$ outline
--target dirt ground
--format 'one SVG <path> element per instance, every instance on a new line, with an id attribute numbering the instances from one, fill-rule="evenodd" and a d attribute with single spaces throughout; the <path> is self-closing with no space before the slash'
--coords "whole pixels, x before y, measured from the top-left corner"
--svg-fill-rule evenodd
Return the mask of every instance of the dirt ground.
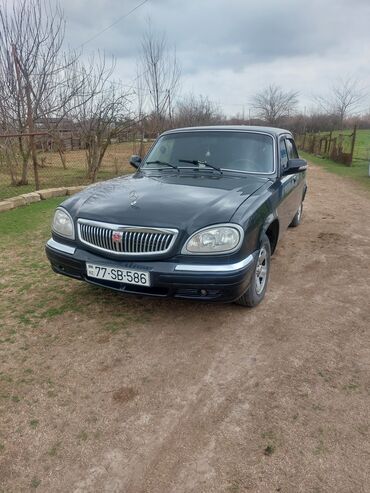
<path id="1" fill-rule="evenodd" d="M 169 493 L 206 492 L 310 492 L 363 493 L 370 492 L 370 195 L 351 182 L 312 166 L 309 172 L 309 191 L 305 205 L 303 224 L 285 234 L 273 258 L 270 282 L 266 298 L 260 306 L 252 310 L 233 305 L 207 305 L 169 300 L 126 298 L 67 279 L 62 281 L 68 295 L 90 299 L 90 310 L 61 313 L 42 320 L 27 333 L 28 360 L 4 359 L 1 375 L 20 375 L 34 383 L 20 392 L 20 403 L 6 401 L 1 414 L 0 491 L 15 492 L 36 489 L 43 492 Z M 14 381 L 1 381 L 11 390 Z M 106 320 L 114 317 L 107 330 Z"/>

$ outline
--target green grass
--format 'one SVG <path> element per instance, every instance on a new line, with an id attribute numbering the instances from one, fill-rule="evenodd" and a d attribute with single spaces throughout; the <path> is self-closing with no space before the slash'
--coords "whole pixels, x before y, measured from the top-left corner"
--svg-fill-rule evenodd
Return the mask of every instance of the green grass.
<path id="1" fill-rule="evenodd" d="M 36 429 L 38 427 L 39 423 L 40 422 L 36 419 L 33 419 L 32 421 L 31 419 L 29 423 L 31 428 Z"/>
<path id="2" fill-rule="evenodd" d="M 27 335 L 36 329 L 42 321 L 46 323 L 61 317 L 77 317 L 83 314 L 101 310 L 105 312 L 106 306 L 112 303 L 117 307 L 99 324 L 101 333 L 106 332 L 112 335 L 130 337 L 130 327 L 148 322 L 151 316 L 143 310 L 125 310 L 121 296 L 108 290 L 92 288 L 86 284 L 76 282 L 52 272 L 44 251 L 44 244 L 50 236 L 51 222 L 55 208 L 63 199 L 63 197 L 39 202 L 0 213 L 0 319 L 5 323 L 0 323 L 0 351 L 16 351 L 29 352 L 30 346 Z M 42 343 L 43 347 L 57 345 L 58 333 L 42 335 Z M 5 380 L 7 376 L 0 372 L 0 380 Z M 127 299 L 127 307 L 132 303 Z M 32 372 L 33 368 L 26 370 Z"/>
<path id="3" fill-rule="evenodd" d="M 348 166 L 326 159 L 301 151 L 299 151 L 300 156 L 315 164 L 322 166 L 326 170 L 341 176 L 354 180 L 362 185 L 370 191 L 370 178 L 368 175 L 368 164 L 364 161 L 354 161 L 352 166 Z"/>
<path id="4" fill-rule="evenodd" d="M 86 441 L 88 439 L 88 435 L 86 431 L 84 430 L 83 430 L 77 435 L 77 439 L 80 441 Z"/>
<path id="5" fill-rule="evenodd" d="M 41 484 L 41 480 L 35 477 L 35 478 L 32 479 L 31 484 L 30 483 L 31 488 L 35 489 Z"/>
<path id="6" fill-rule="evenodd" d="M 23 206 L 9 211 L 1 212 L 0 215 L 0 246 L 4 239 L 8 242 L 10 239 L 12 242 L 14 237 L 21 233 L 22 235 L 22 242 L 25 242 L 29 236 L 34 234 L 35 224 L 44 231 L 50 230 L 52 217 L 54 210 L 66 197 L 59 197 Z"/>
<path id="7" fill-rule="evenodd" d="M 264 455 L 269 456 L 270 456 L 274 453 L 275 449 L 275 445 L 270 443 L 270 444 L 267 445 L 264 450 Z"/>
<path id="8" fill-rule="evenodd" d="M 51 457 L 55 457 L 60 449 L 61 443 L 62 442 L 58 441 L 48 450 L 48 455 Z"/>
<path id="9" fill-rule="evenodd" d="M 313 451 L 313 454 L 317 456 L 325 454 L 327 451 L 324 441 L 324 431 L 322 427 L 319 427 L 318 430 L 318 443 L 316 447 Z"/>

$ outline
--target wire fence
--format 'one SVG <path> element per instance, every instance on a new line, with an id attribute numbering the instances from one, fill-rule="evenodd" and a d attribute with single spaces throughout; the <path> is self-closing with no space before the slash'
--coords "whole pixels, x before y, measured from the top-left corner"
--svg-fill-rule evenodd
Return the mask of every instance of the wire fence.
<path id="1" fill-rule="evenodd" d="M 34 136 L 36 141 L 37 156 L 37 168 L 40 189 L 68 186 L 75 186 L 91 184 L 92 180 L 89 176 L 87 161 L 88 146 L 78 134 L 65 132 L 57 140 L 45 132 L 36 132 Z M 351 131 L 340 131 L 309 133 L 296 136 L 298 148 L 309 153 L 325 157 L 349 166 L 354 165 L 365 169 L 370 158 L 370 130 Z M 36 190 L 33 166 L 28 144 L 28 134 L 8 134 L 0 136 L 0 200 Z M 95 182 L 134 172 L 129 163 L 129 159 L 132 154 L 138 154 L 143 156 L 151 145 L 152 141 L 141 141 L 135 133 L 127 133 L 121 140 L 112 140 L 105 153 L 100 167 L 95 177 Z"/>
<path id="2" fill-rule="evenodd" d="M 39 178 L 39 189 L 69 186 L 87 185 L 92 182 L 88 172 L 87 161 L 87 148 L 83 141 L 77 136 L 66 137 L 62 146 L 49 139 L 45 133 L 35 133 L 35 137 L 37 144 L 37 170 Z M 0 136 L 0 200 L 36 190 L 33 165 L 33 161 L 27 146 L 27 134 L 14 134 L 12 135 Z M 129 159 L 132 154 L 144 154 L 152 142 L 142 142 L 138 139 L 133 138 L 122 142 L 114 141 L 108 146 L 101 164 L 94 181 L 99 181 L 130 173 L 134 170 L 129 163 Z"/>

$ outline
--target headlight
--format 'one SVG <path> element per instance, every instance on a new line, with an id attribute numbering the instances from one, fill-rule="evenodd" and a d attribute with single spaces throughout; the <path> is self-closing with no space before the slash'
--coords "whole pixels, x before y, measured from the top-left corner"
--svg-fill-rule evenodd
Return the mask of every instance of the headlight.
<path id="1" fill-rule="evenodd" d="M 195 254 L 230 253 L 239 247 L 243 238 L 243 229 L 238 225 L 234 224 L 232 225 L 217 225 L 205 228 L 194 233 L 187 241 L 182 251 L 183 254 Z"/>
<path id="2" fill-rule="evenodd" d="M 57 208 L 55 212 L 52 225 L 52 228 L 54 232 L 60 235 L 71 239 L 75 239 L 74 228 L 74 224 L 72 219 L 68 212 L 61 208 Z"/>

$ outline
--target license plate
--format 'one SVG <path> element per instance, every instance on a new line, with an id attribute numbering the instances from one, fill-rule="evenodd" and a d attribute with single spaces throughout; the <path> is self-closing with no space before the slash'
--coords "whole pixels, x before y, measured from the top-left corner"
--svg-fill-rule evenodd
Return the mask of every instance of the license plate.
<path id="1" fill-rule="evenodd" d="M 141 271 L 130 269 L 124 269 L 116 267 L 110 267 L 101 265 L 86 263 L 87 276 L 94 278 L 112 281 L 120 283 L 132 284 L 144 286 L 150 286 L 150 276 L 148 272 Z"/>

